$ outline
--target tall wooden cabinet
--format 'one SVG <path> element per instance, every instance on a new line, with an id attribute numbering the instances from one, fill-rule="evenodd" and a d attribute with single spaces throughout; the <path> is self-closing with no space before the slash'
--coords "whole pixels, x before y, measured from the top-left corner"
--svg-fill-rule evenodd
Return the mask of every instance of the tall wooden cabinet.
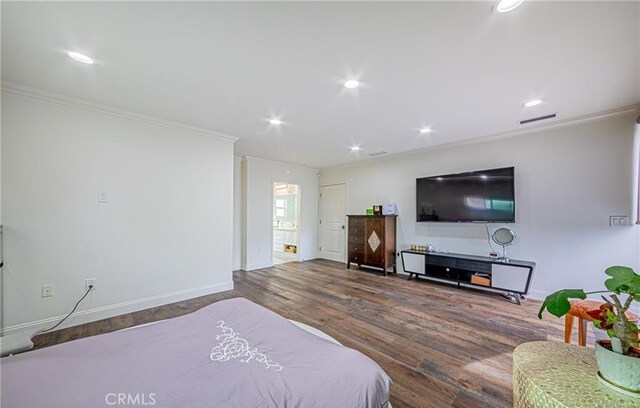
<path id="1" fill-rule="evenodd" d="M 363 265 L 373 267 L 382 268 L 386 277 L 387 271 L 392 266 L 394 274 L 396 271 L 396 215 L 376 216 L 352 215 L 348 215 L 348 245 L 347 268 L 350 268 L 351 264 L 355 263 L 359 266 Z"/>

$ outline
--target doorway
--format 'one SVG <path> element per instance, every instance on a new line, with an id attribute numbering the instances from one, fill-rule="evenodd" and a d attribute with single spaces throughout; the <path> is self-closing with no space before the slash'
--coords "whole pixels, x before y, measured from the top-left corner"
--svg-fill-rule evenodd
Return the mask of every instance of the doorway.
<path id="1" fill-rule="evenodd" d="M 320 199 L 319 252 L 319 257 L 341 262 L 345 262 L 345 246 L 346 200 L 346 184 L 334 184 L 320 187 Z"/>
<path id="2" fill-rule="evenodd" d="M 275 182 L 273 186 L 273 263 L 274 265 L 297 261 L 299 260 L 299 234 L 300 204 L 300 190 L 298 185 L 285 183 L 281 183 Z"/>

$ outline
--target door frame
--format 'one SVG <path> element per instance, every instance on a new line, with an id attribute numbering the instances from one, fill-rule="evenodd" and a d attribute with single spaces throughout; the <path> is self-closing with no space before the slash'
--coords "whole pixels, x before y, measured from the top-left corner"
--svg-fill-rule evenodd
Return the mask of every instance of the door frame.
<path id="1" fill-rule="evenodd" d="M 297 253 L 297 261 L 301 260 L 301 248 L 300 244 L 301 240 L 302 222 L 301 204 L 302 202 L 302 187 L 300 182 L 290 181 L 279 181 L 273 178 L 270 185 L 271 195 L 271 201 L 269 223 L 270 238 L 269 247 L 269 255 L 271 267 L 274 267 L 274 260 L 273 241 L 274 237 L 273 230 L 273 221 L 275 210 L 275 192 L 274 186 L 276 183 L 283 184 L 290 184 L 298 186 L 298 197 L 297 201 L 298 209 L 298 216 L 297 222 L 298 226 Z"/>
<path id="2" fill-rule="evenodd" d="M 336 182 L 332 182 L 319 185 L 318 194 L 319 201 L 318 210 L 318 258 L 325 259 L 320 257 L 320 238 L 321 230 L 320 224 L 322 212 L 322 198 L 321 196 L 323 187 L 328 187 L 338 185 L 344 185 L 345 196 L 344 199 L 345 216 L 343 221 L 345 226 L 344 233 L 344 259 L 341 261 L 346 263 L 348 253 L 347 255 L 348 244 L 347 240 L 348 218 L 347 216 L 348 212 L 348 193 L 349 185 L 348 181 L 340 181 Z"/>

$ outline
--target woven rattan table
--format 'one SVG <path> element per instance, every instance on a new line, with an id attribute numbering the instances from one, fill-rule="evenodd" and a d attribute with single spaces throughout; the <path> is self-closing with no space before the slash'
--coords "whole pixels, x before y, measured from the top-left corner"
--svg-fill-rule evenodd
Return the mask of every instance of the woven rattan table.
<path id="1" fill-rule="evenodd" d="M 624 395 L 613 390 L 600 383 L 596 376 L 598 370 L 594 350 L 589 348 L 557 342 L 545 341 L 539 341 L 522 344 L 515 349 L 513 355 L 513 374 L 514 408 L 554 408 L 558 407 L 567 408 L 613 408 L 640 407 L 640 400 Z"/>

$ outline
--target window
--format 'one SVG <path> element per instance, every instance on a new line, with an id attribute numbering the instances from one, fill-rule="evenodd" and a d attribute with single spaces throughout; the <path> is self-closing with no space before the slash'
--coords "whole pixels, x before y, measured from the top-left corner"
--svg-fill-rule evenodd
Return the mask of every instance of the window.
<path id="1" fill-rule="evenodd" d="M 276 217 L 285 217 L 286 209 L 286 201 L 281 199 L 276 199 L 275 202 L 275 207 Z"/>

